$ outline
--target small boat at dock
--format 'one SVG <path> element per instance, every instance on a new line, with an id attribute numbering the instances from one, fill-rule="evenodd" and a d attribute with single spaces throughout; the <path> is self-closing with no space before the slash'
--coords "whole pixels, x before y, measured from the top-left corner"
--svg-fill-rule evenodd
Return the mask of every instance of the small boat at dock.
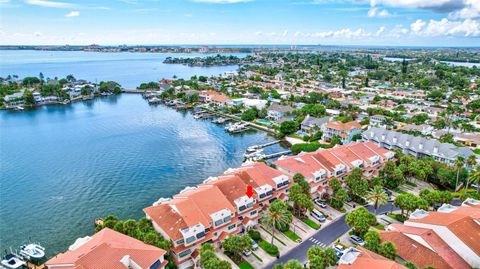
<path id="1" fill-rule="evenodd" d="M 45 255 L 45 248 L 38 244 L 32 243 L 24 245 L 23 244 L 20 248 L 20 255 L 21 255 L 28 259 L 37 259 L 35 260 L 42 259 Z"/>
<path id="2" fill-rule="evenodd" d="M 21 257 L 14 253 L 7 253 L 3 258 L 0 264 L 8 268 L 13 269 L 20 268 L 26 265 L 26 263 Z"/>
<path id="3" fill-rule="evenodd" d="M 248 124 L 249 123 L 243 123 L 239 122 L 239 123 L 232 124 L 225 127 L 224 129 L 229 132 L 232 133 L 236 133 L 244 131 L 249 129 Z"/>

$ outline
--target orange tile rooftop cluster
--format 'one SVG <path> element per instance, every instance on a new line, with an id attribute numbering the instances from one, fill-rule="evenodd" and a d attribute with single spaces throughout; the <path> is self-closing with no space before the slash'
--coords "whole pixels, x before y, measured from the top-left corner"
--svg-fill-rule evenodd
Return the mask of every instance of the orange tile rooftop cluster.
<path id="1" fill-rule="evenodd" d="M 236 234 L 244 231 L 258 223 L 260 209 L 279 198 L 284 197 L 291 182 L 289 176 L 262 163 L 251 163 L 238 168 L 227 170 L 224 174 L 218 177 L 208 179 L 196 187 L 188 187 L 170 199 L 161 199 L 152 206 L 144 209 L 147 216 L 151 220 L 156 231 L 173 242 L 171 253 L 179 268 L 187 268 L 198 264 L 198 250 L 203 242 L 210 242 L 216 245 L 230 234 Z M 251 198 L 246 195 L 247 186 L 251 186 L 254 193 Z"/>
<path id="2" fill-rule="evenodd" d="M 392 241 L 399 244 L 399 256 L 409 258 L 414 262 L 416 261 L 420 267 L 429 266 L 433 266 L 436 268 L 467 268 L 471 267 L 476 268 L 480 267 L 480 201 L 468 199 L 460 207 L 445 204 L 436 211 L 431 211 L 417 210 L 410 215 L 409 219 L 405 221 L 403 225 L 390 225 L 385 233 L 381 233 L 382 240 Z M 418 252 L 414 253 L 409 252 L 407 245 L 411 246 L 415 245 Z M 402 234 L 407 235 L 410 239 L 404 237 L 392 236 L 391 233 Z M 438 259 L 431 259 L 436 256 Z"/>
<path id="3" fill-rule="evenodd" d="M 407 268 L 391 260 L 369 250 L 360 246 L 355 247 L 357 248 L 348 248 L 344 253 L 340 259 L 337 269 L 407 269 Z"/>
<path id="4" fill-rule="evenodd" d="M 161 269 L 165 268 L 167 261 L 163 259 L 166 251 L 144 243 L 138 240 L 115 231 L 108 228 L 103 229 L 91 237 L 80 238 L 71 246 L 67 252 L 58 255 L 46 262 L 47 268 L 78 269 L 106 269 L 104 268 L 114 269 L 137 268 L 148 269 L 152 268 Z"/>
<path id="5" fill-rule="evenodd" d="M 328 191 L 328 181 L 332 178 L 344 179 L 355 167 L 364 169 L 364 176 L 368 178 L 375 176 L 387 160 L 393 160 L 395 153 L 379 147 L 371 142 L 363 142 L 361 143 L 347 144 L 345 145 L 310 153 L 305 153 L 280 159 L 274 163 L 279 170 L 292 176 L 297 173 L 304 175 L 306 180 L 310 183 L 312 194 L 321 194 Z"/>

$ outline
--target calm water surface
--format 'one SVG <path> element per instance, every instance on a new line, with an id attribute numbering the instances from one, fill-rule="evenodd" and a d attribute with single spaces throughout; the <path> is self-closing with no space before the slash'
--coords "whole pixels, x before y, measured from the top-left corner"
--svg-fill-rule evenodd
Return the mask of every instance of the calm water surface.
<path id="1" fill-rule="evenodd" d="M 138 218 L 143 216 L 142 208 L 150 205 L 160 197 L 169 197 L 188 186 L 196 185 L 208 177 L 218 175 L 228 168 L 241 165 L 245 149 L 250 145 L 274 140 L 262 132 L 252 132 L 233 136 L 225 132 L 222 127 L 205 120 L 195 120 L 190 113 L 182 112 L 163 106 L 150 106 L 138 95 L 124 94 L 119 96 L 102 97 L 94 100 L 75 103 L 69 106 L 49 106 L 26 112 L 0 112 L 1 183 L 0 194 L 0 228 L 1 248 L 16 247 L 29 237 L 44 244 L 50 254 L 64 250 L 78 237 L 93 233 L 93 219 L 113 213 L 123 218 Z M 281 147 L 277 145 L 267 150 L 278 151 Z"/>
<path id="2" fill-rule="evenodd" d="M 44 74 L 45 78 L 64 77 L 72 73 L 76 78 L 85 79 L 94 82 L 110 80 L 116 81 L 126 88 L 132 88 L 137 87 L 140 83 L 157 80 L 164 78 L 171 78 L 175 75 L 179 78 L 189 78 L 193 75 L 199 75 L 210 76 L 222 74 L 227 71 L 235 71 L 238 66 L 203 67 L 193 67 L 177 64 L 162 64 L 163 60 L 167 57 L 204 57 L 210 54 L 189 54 L 167 53 L 109 53 L 74 51 L 51 51 L 17 50 L 0 50 L 0 76 L 17 75 L 21 78 L 27 76 L 38 76 L 41 71 Z M 248 54 L 231 54 L 242 57 Z"/>
<path id="3" fill-rule="evenodd" d="M 123 94 L 119 96 L 102 97 L 95 100 L 79 102 L 66 106 L 48 106 L 25 112 L 0 112 L 0 250 L 11 247 L 16 248 L 30 238 L 45 245 L 49 255 L 63 251 L 79 237 L 91 234 L 93 230 L 93 219 L 113 213 L 123 218 L 138 218 L 143 216 L 142 208 L 150 205 L 160 197 L 169 197 L 188 186 L 196 185 L 208 177 L 218 175 L 228 168 L 239 166 L 243 160 L 243 153 L 248 146 L 274 140 L 263 133 L 253 132 L 233 136 L 224 132 L 223 128 L 208 121 L 196 121 L 189 113 L 181 112 L 162 106 L 150 106 L 138 95 Z M 205 68 L 162 64 L 163 59 L 169 56 L 182 57 L 198 55 L 186 54 L 109 53 L 27 51 L 0 51 L 0 75 L 36 76 L 41 72 L 47 77 L 62 77 L 72 73 L 75 77 L 93 81 L 108 80 L 118 81 L 125 87 L 135 87 L 143 82 L 174 76 L 188 78 L 194 75 L 217 75 L 227 71 L 236 70 L 235 66 Z M 275 145 L 265 152 L 279 151 L 281 146 Z"/>

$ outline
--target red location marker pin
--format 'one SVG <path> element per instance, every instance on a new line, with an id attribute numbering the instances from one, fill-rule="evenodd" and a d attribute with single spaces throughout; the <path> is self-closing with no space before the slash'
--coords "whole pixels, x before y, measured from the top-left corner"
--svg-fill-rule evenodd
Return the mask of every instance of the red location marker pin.
<path id="1" fill-rule="evenodd" d="M 246 195 L 250 198 L 252 197 L 254 193 L 253 194 L 253 190 L 252 186 L 247 186 L 247 188 Z"/>

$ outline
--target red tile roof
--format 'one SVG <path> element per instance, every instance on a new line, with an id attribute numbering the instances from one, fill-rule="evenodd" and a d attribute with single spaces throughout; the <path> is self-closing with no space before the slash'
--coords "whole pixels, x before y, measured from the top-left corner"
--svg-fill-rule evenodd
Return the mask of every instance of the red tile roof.
<path id="1" fill-rule="evenodd" d="M 378 254 L 375 253 L 360 246 L 355 247 L 361 252 L 351 264 L 339 264 L 337 269 L 407 269 L 403 266 Z"/>
<path id="2" fill-rule="evenodd" d="M 132 261 L 144 268 L 148 268 L 154 263 L 165 255 L 166 251 L 144 243 L 138 240 L 122 234 L 108 228 L 105 228 L 94 235 L 86 242 L 75 249 L 66 252 L 58 255 L 46 262 L 46 265 L 50 268 L 75 269 L 126 269 L 127 267 L 120 262 L 124 257 L 128 255 Z M 159 268 L 163 268 L 167 262 L 165 260 Z"/>
<path id="3" fill-rule="evenodd" d="M 424 228 L 412 227 L 400 224 L 393 224 L 388 227 L 388 231 L 381 231 L 379 232 L 382 242 L 388 241 L 393 243 L 397 248 L 397 255 L 401 257 L 405 260 L 411 261 L 421 268 L 431 266 L 437 269 L 466 269 L 470 268 L 467 262 L 460 256 L 436 233 L 433 230 Z"/>

